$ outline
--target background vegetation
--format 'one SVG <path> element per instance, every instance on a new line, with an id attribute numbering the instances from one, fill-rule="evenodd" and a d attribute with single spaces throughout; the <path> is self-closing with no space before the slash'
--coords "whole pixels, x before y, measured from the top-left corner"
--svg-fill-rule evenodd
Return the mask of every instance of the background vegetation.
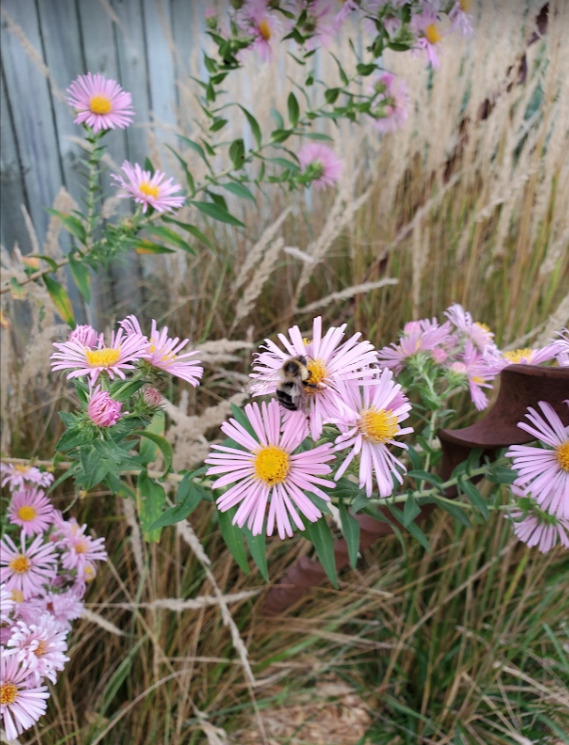
<path id="1" fill-rule="evenodd" d="M 357 571 L 344 571 L 338 592 L 327 586 L 314 590 L 284 616 L 270 619 L 262 614 L 266 584 L 254 566 L 246 577 L 226 551 L 212 509 L 198 509 L 186 524 L 165 531 L 159 546 L 143 544 L 131 505 L 108 494 L 92 493 L 82 500 L 62 489 L 56 506 L 68 508 L 107 541 L 110 559 L 90 589 L 88 615 L 74 626 L 69 664 L 53 692 L 49 711 L 27 743 L 123 744 L 322 743 L 327 745 L 429 743 L 516 744 L 569 742 L 569 634 L 566 583 L 569 560 L 561 550 L 543 556 L 516 543 L 501 516 L 466 531 L 446 515 L 434 515 L 426 529 L 433 549 L 429 554 L 409 537 L 383 539 L 364 553 Z M 169 437 L 176 447 L 175 468 L 189 468 L 203 458 L 232 402 L 241 402 L 252 349 L 264 338 L 322 314 L 328 324 L 346 323 L 379 346 L 389 343 L 408 319 L 438 316 L 454 301 L 492 328 L 501 346 L 539 345 L 569 320 L 569 95 L 567 86 L 569 13 L 565 3 L 553 4 L 547 35 L 528 46 L 539 4 L 482 8 L 474 42 L 446 38 L 441 69 L 433 75 L 408 54 L 386 58 L 386 65 L 405 74 L 415 106 L 403 130 L 380 139 L 366 126 L 334 132 L 347 168 L 339 190 L 310 196 L 268 188 L 255 205 L 239 205 L 247 230 L 204 227 L 216 248 L 191 256 L 149 257 L 139 278 L 141 318 L 155 318 L 205 351 L 206 375 L 197 393 L 183 386 L 172 391 Z M 50 458 L 60 430 L 55 411 L 73 406 L 68 385 L 47 375 L 51 340 L 64 334 L 39 287 L 23 328 L 17 325 L 13 298 L 3 304 L 12 328 L 2 331 L 2 452 L 13 456 Z M 256 117 L 269 127 L 270 106 L 287 111 L 282 68 L 255 68 Z M 272 582 L 308 549 L 303 539 L 284 543 L 268 540 L 268 563 Z M 231 93 L 238 99 L 252 69 L 247 66 Z M 108 321 L 125 316 L 124 305 L 109 309 Z M 472 413 L 466 403 L 459 427 Z"/>

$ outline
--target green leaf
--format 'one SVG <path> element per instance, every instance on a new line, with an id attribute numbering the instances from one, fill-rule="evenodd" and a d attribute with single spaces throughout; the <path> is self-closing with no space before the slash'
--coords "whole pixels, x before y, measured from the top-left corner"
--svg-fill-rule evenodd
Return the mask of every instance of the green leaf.
<path id="1" fill-rule="evenodd" d="M 90 288 L 90 276 L 88 267 L 84 263 L 79 261 L 70 253 L 68 256 L 69 264 L 72 276 L 81 294 L 87 303 L 89 303 L 91 295 Z"/>
<path id="2" fill-rule="evenodd" d="M 196 142 L 186 137 L 180 136 L 180 139 L 184 142 L 195 152 L 200 156 L 210 171 L 213 174 L 213 170 L 202 146 Z"/>
<path id="3" fill-rule="evenodd" d="M 214 133 L 220 130 L 227 124 L 228 120 L 223 118 L 216 118 L 211 126 L 210 126 L 209 130 L 213 133 Z"/>
<path id="4" fill-rule="evenodd" d="M 286 169 L 290 170 L 294 173 L 298 172 L 300 169 L 299 165 L 293 161 L 288 160 L 284 158 L 278 157 L 271 158 L 267 158 L 267 161 L 274 163 Z"/>
<path id="5" fill-rule="evenodd" d="M 201 486 L 194 482 L 194 473 L 186 473 L 183 478 L 178 487 L 177 494 L 177 504 L 167 509 L 150 525 L 149 530 L 167 527 L 188 518 L 192 514 L 199 504 L 209 496 L 209 492 Z"/>
<path id="6" fill-rule="evenodd" d="M 321 564 L 334 587 L 337 589 L 338 585 L 333 542 L 332 535 L 326 520 L 323 516 L 314 523 L 310 522 L 308 523 L 305 531 L 308 538 L 313 544 Z"/>
<path id="7" fill-rule="evenodd" d="M 326 102 L 332 104 L 336 101 L 342 89 L 340 88 L 331 88 L 326 90 L 324 94 Z"/>
<path id="8" fill-rule="evenodd" d="M 441 478 L 435 474 L 425 471 L 421 469 L 407 471 L 407 475 L 417 481 L 425 481 L 431 484 L 436 487 L 441 486 L 443 482 Z"/>
<path id="9" fill-rule="evenodd" d="M 145 470 L 138 475 L 137 486 L 137 503 L 138 513 L 144 535 L 147 542 L 158 542 L 160 538 L 161 529 L 152 529 L 152 525 L 156 522 L 163 511 L 166 500 L 166 495 L 163 487 L 148 476 Z"/>
<path id="10" fill-rule="evenodd" d="M 191 200 L 191 204 L 197 207 L 201 212 L 218 221 L 242 227 L 245 227 L 243 223 L 217 204 L 210 202 Z"/>
<path id="11" fill-rule="evenodd" d="M 377 65 L 374 63 L 365 64 L 360 62 L 356 67 L 357 73 L 362 76 L 367 76 L 374 72 L 377 68 Z"/>
<path id="12" fill-rule="evenodd" d="M 232 520 L 237 508 L 234 508 L 225 512 L 218 511 L 217 515 L 222 535 L 227 546 L 232 555 L 239 566 L 246 574 L 250 574 L 247 560 L 247 556 L 243 540 L 243 532 L 239 527 L 232 524 Z"/>
<path id="13" fill-rule="evenodd" d="M 261 130 L 257 121 L 249 112 L 246 108 L 238 104 L 239 108 L 242 110 L 246 117 L 251 128 L 251 130 L 257 146 L 257 148 L 261 148 L 262 136 Z"/>
<path id="14" fill-rule="evenodd" d="M 447 501 L 443 501 L 434 496 L 430 499 L 437 505 L 452 516 L 467 528 L 472 528 L 471 522 L 468 516 L 462 508 L 461 508 L 459 503 L 451 504 Z"/>
<path id="15" fill-rule="evenodd" d="M 146 231 L 155 236 L 161 238 L 175 246 L 190 253 L 195 254 L 195 251 L 174 231 L 169 228 L 162 226 L 149 225 L 145 227 Z"/>
<path id="16" fill-rule="evenodd" d="M 176 224 L 177 226 L 186 231 L 209 247 L 213 249 L 214 245 L 204 233 L 195 226 L 191 224 L 185 223 L 170 217 L 165 216 L 161 219 L 165 222 Z"/>
<path id="17" fill-rule="evenodd" d="M 221 187 L 234 194 L 239 197 L 247 199 L 252 202 L 256 204 L 256 200 L 254 196 L 250 190 L 240 182 L 229 182 L 225 184 L 220 184 Z"/>
<path id="18" fill-rule="evenodd" d="M 61 284 L 47 275 L 43 275 L 43 280 L 45 285 L 57 311 L 60 316 L 71 328 L 75 328 L 76 324 L 70 299 L 67 293 Z"/>
<path id="19" fill-rule="evenodd" d="M 232 161 L 235 168 L 239 169 L 243 167 L 245 150 L 244 141 L 242 138 L 234 139 L 229 148 L 229 155 Z"/>
<path id="20" fill-rule="evenodd" d="M 59 219 L 68 232 L 69 232 L 83 244 L 85 244 L 87 236 L 85 228 L 81 220 L 74 216 L 67 214 L 65 214 L 57 210 L 51 208 L 47 208 L 47 211 L 51 214 L 59 218 Z"/>
<path id="21" fill-rule="evenodd" d="M 254 536 L 250 530 L 244 527 L 242 531 L 248 545 L 252 557 L 262 577 L 269 583 L 269 577 L 266 550 L 266 537 L 264 532 Z"/>
<path id="22" fill-rule="evenodd" d="M 276 124 L 278 129 L 282 129 L 284 126 L 284 122 L 283 118 L 278 110 L 274 108 L 270 108 L 270 114 Z"/>
<path id="23" fill-rule="evenodd" d="M 356 568 L 359 549 L 360 537 L 360 526 L 358 521 L 349 511 L 342 500 L 339 504 L 339 511 L 342 529 L 343 534 L 347 544 L 350 563 L 351 568 Z"/>
<path id="24" fill-rule="evenodd" d="M 287 101 L 288 114 L 290 122 L 292 127 L 296 127 L 297 123 L 298 123 L 300 111 L 298 102 L 292 90 L 289 94 Z"/>
<path id="25" fill-rule="evenodd" d="M 137 243 L 135 250 L 137 254 L 141 255 L 150 254 L 148 255 L 170 254 L 175 253 L 175 250 L 166 247 L 160 244 L 154 243 L 148 240 L 143 239 Z"/>
<path id="26" fill-rule="evenodd" d="M 174 155 L 177 159 L 185 173 L 186 179 L 191 196 L 195 193 L 195 183 L 192 175 L 184 159 L 170 146 L 166 144 L 166 146 Z"/>
<path id="27" fill-rule="evenodd" d="M 143 380 L 129 381 L 117 380 L 112 383 L 109 390 L 109 394 L 114 400 L 122 402 L 126 400 L 136 393 L 144 384 Z"/>
<path id="28" fill-rule="evenodd" d="M 419 541 L 426 551 L 430 553 L 431 551 L 430 545 L 427 538 L 421 529 L 413 521 L 408 524 L 405 524 L 404 513 L 393 505 L 388 503 L 386 504 L 389 510 L 394 516 L 400 524 L 404 525 L 408 531 L 415 539 Z"/>
<path id="29" fill-rule="evenodd" d="M 349 80 L 340 62 L 336 56 L 331 52 L 330 53 L 331 55 L 335 61 L 336 62 L 342 83 L 345 86 L 349 84 Z"/>
<path id="30" fill-rule="evenodd" d="M 173 456 L 173 449 L 169 442 L 162 436 L 147 430 L 135 430 L 130 434 L 151 440 L 155 444 L 156 444 L 164 456 L 165 464 L 164 476 L 169 472 L 172 464 Z M 151 462 L 155 457 L 155 451 L 149 455 L 149 450 L 143 450 L 145 444 L 141 442 L 141 456 L 143 456 L 145 464 Z"/>
<path id="31" fill-rule="evenodd" d="M 403 525 L 408 528 L 409 526 L 414 520 L 422 511 L 413 495 L 409 494 L 407 499 L 404 504 L 403 515 Z"/>
<path id="32" fill-rule="evenodd" d="M 328 135 L 322 133 L 314 132 L 304 132 L 302 136 L 308 139 L 324 141 L 329 141 L 333 142 L 334 141 L 332 137 Z"/>
<path id="33" fill-rule="evenodd" d="M 459 488 L 465 493 L 469 500 L 479 511 L 487 521 L 489 518 L 489 510 L 486 502 L 479 491 L 472 482 L 466 479 L 459 479 L 458 484 Z"/>
<path id="34" fill-rule="evenodd" d="M 36 258 L 40 259 L 44 261 L 49 265 L 52 272 L 56 273 L 58 269 L 57 262 L 52 258 L 46 255 L 38 254 L 30 254 L 25 257 L 28 258 Z M 34 270 L 29 270 L 33 273 Z M 28 269 L 28 267 L 25 268 Z"/>
<path id="35" fill-rule="evenodd" d="M 293 134 L 293 130 L 289 129 L 283 129 L 279 128 L 271 132 L 271 137 L 275 143 L 280 143 L 285 141 Z"/>

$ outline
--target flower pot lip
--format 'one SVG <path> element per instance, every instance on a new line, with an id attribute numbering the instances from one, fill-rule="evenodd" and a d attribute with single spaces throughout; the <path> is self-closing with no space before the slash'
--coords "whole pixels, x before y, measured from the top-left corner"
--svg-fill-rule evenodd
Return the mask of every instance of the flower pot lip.
<path id="1" fill-rule="evenodd" d="M 512 374 L 528 377 L 536 377 L 556 379 L 562 379 L 566 378 L 569 382 L 569 367 L 544 367 L 539 365 L 523 364 L 511 364 L 504 368 L 500 373 L 501 377 Z M 569 388 L 567 394 L 569 398 Z"/>

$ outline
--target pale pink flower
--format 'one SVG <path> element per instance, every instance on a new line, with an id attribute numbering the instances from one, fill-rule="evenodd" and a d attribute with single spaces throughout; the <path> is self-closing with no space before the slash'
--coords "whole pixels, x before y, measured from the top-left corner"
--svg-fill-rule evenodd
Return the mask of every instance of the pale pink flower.
<path id="1" fill-rule="evenodd" d="M 315 495 L 326 501 L 330 498 L 320 487 L 332 488 L 334 483 L 320 477 L 331 473 L 331 467 L 325 464 L 335 458 L 329 443 L 302 452 L 294 453 L 307 434 L 304 416 L 300 413 L 283 423 L 279 404 L 274 400 L 267 404 L 247 404 L 244 410 L 252 428 L 253 435 L 233 418 L 220 427 L 224 434 L 238 444 L 238 448 L 214 444 L 205 462 L 211 466 L 206 473 L 211 476 L 222 474 L 212 485 L 216 490 L 231 485 L 217 500 L 217 507 L 223 512 L 239 504 L 232 522 L 242 528 L 245 523 L 255 536 L 263 532 L 267 507 L 266 535 L 272 535 L 276 524 L 279 537 L 293 536 L 291 520 L 299 531 L 305 528 L 301 515 L 312 523 L 323 515 L 305 492 Z"/>
<path id="2" fill-rule="evenodd" d="M 345 21 L 351 13 L 355 12 L 359 10 L 359 6 L 356 0 L 341 0 L 342 4 L 341 10 L 337 12 L 334 21 L 334 31 L 339 32 Z"/>
<path id="3" fill-rule="evenodd" d="M 3 583 L 0 586 L 0 624 L 6 623 L 9 619 L 10 615 L 14 609 L 15 603 L 13 598 L 12 591 L 8 590 Z"/>
<path id="4" fill-rule="evenodd" d="M 557 364 L 561 367 L 569 367 L 569 330 L 565 328 L 555 334 L 560 337 L 554 342 L 557 346 L 557 350 L 556 358 Z"/>
<path id="5" fill-rule="evenodd" d="M 2 486 L 7 486 L 12 491 L 23 488 L 27 485 L 35 485 L 39 487 L 48 487 L 54 480 L 53 474 L 49 473 L 29 464 L 16 464 L 0 462 L 0 482 Z"/>
<path id="6" fill-rule="evenodd" d="M 329 0 L 297 0 L 297 18 L 305 10 L 306 14 L 305 20 L 300 30 L 302 34 L 311 37 L 307 39 L 305 46 L 307 50 L 311 50 L 317 47 L 317 42 L 324 47 L 328 46 L 332 39 L 336 29 L 336 20 L 333 2 Z"/>
<path id="7" fill-rule="evenodd" d="M 445 314 L 454 326 L 474 343 L 481 352 L 488 348 L 495 348 L 494 339 L 494 335 L 485 324 L 473 321 L 472 315 L 459 304 L 455 303 L 446 310 Z"/>
<path id="8" fill-rule="evenodd" d="M 505 454 L 513 459 L 513 468 L 519 474 L 514 484 L 522 488 L 526 494 L 530 494 L 541 508 L 562 520 L 569 519 L 569 427 L 564 426 L 559 416 L 549 403 L 540 401 L 541 414 L 529 406 L 526 416 L 530 423 L 519 422 L 518 426 L 536 438 L 546 448 L 523 445 L 512 445 Z M 569 400 L 564 402 L 569 405 Z"/>
<path id="9" fill-rule="evenodd" d="M 351 448 L 335 476 L 336 481 L 342 476 L 355 457 L 359 455 L 359 486 L 366 491 L 368 497 L 372 497 L 374 477 L 380 497 L 390 496 L 394 488 L 394 478 L 402 484 L 403 479 L 401 474 L 407 472 L 404 464 L 395 457 L 389 449 L 389 445 L 406 449 L 408 447 L 396 438 L 414 431 L 412 427 L 401 428 L 399 423 L 408 418 L 411 405 L 407 398 L 401 391 L 401 385 L 394 383 L 392 371 L 385 367 L 371 385 L 360 386 L 356 381 L 343 385 L 343 399 L 348 411 L 336 422 L 342 434 L 335 439 L 335 451 Z"/>
<path id="10" fill-rule="evenodd" d="M 147 352 L 148 342 L 144 336 L 132 334 L 125 338 L 125 333 L 123 329 L 112 333 L 109 346 L 105 344 L 104 335 L 100 334 L 96 347 L 92 348 L 75 341 L 69 341 L 61 343 L 53 342 L 58 351 L 50 355 L 52 371 L 72 369 L 67 378 L 69 379 L 82 376 L 89 376 L 91 385 L 93 385 L 101 373 L 105 373 L 112 379 L 116 376 L 125 379 L 125 371 L 135 370 L 136 363 Z"/>
<path id="11" fill-rule="evenodd" d="M 310 375 L 310 382 L 316 386 L 307 390 L 307 411 L 309 415 L 311 436 L 316 440 L 320 437 L 324 423 L 336 419 L 343 408 L 342 397 L 338 390 L 338 383 L 344 380 L 373 378 L 375 371 L 371 366 L 377 362 L 377 353 L 369 341 L 359 341 L 361 334 L 358 332 L 344 342 L 345 323 L 340 327 L 331 327 L 322 337 L 322 318 L 318 317 L 313 320 L 312 341 L 305 340 L 298 326 L 289 329 L 289 337 L 279 333 L 278 337 L 283 349 L 267 338 L 262 349 L 267 350 L 257 354 L 253 366 L 251 389 L 253 395 L 264 395 L 268 393 L 275 393 L 283 364 L 289 357 L 302 356 L 306 357 Z"/>
<path id="12" fill-rule="evenodd" d="M 385 72 L 376 77 L 369 92 L 378 94 L 374 101 L 370 114 L 373 118 L 373 127 L 381 133 L 392 132 L 400 128 L 408 117 L 408 109 L 410 100 L 408 95 L 405 81 L 391 73 Z"/>
<path id="13" fill-rule="evenodd" d="M 123 190 L 116 193 L 118 198 L 134 198 L 135 202 L 143 206 L 142 210 L 145 214 L 149 206 L 160 213 L 180 208 L 185 200 L 185 196 L 174 194 L 183 188 L 171 178 L 166 179 L 166 174 L 157 169 L 153 172 L 143 170 L 138 163 L 131 165 L 126 159 L 121 167 L 127 178 L 112 174 L 112 178 Z"/>
<path id="14" fill-rule="evenodd" d="M 342 161 L 329 147 L 317 142 L 314 142 L 303 145 L 298 153 L 298 159 L 300 163 L 302 174 L 309 178 L 309 183 L 313 185 L 317 189 L 332 186 L 339 181 L 342 173 L 343 167 Z"/>
<path id="15" fill-rule="evenodd" d="M 41 489 L 26 486 L 14 492 L 12 498 L 8 512 L 10 522 L 19 526 L 27 537 L 42 533 L 53 523 L 54 508 L 50 500 Z"/>
<path id="16" fill-rule="evenodd" d="M 32 623 L 28 624 L 21 619 L 12 626 L 10 639 L 7 643 L 5 652 L 7 656 L 13 655 L 21 664 L 26 666 L 30 672 L 31 683 L 38 685 L 44 677 L 48 678 L 52 683 L 56 683 L 57 671 L 62 671 L 69 658 L 64 654 L 67 649 L 67 644 L 66 640 L 67 632 L 50 613 L 44 612 Z"/>
<path id="17" fill-rule="evenodd" d="M 437 51 L 438 46 L 443 37 L 443 33 L 439 25 L 437 13 L 424 3 L 422 13 L 413 15 L 410 23 L 411 29 L 417 36 L 415 49 L 421 50 L 425 53 L 427 60 L 435 69 L 440 67 L 440 63 Z"/>
<path id="18" fill-rule="evenodd" d="M 131 94 L 124 91 L 116 81 L 104 78 L 101 74 L 89 74 L 78 77 L 67 90 L 67 103 L 76 110 L 77 115 L 74 122 L 78 124 L 86 123 L 96 133 L 103 130 L 128 127 L 132 122 L 134 117 Z"/>
<path id="19" fill-rule="evenodd" d="M 461 359 L 457 359 L 449 365 L 449 370 L 464 377 L 468 382 L 471 397 L 476 409 L 480 411 L 484 409 L 488 404 L 488 398 L 481 388 L 492 389 L 492 381 L 496 375 L 489 368 L 485 358 L 469 339 L 465 342 L 464 348 L 460 354 Z"/>
<path id="20" fill-rule="evenodd" d="M 110 427 L 117 423 L 122 417 L 122 403 L 112 399 L 107 391 L 103 391 L 100 386 L 96 386 L 91 392 L 87 408 L 88 414 L 92 422 L 100 427 Z"/>
<path id="21" fill-rule="evenodd" d="M 21 549 L 17 548 L 9 535 L 4 535 L 0 541 L 0 582 L 5 583 L 6 589 L 21 591 L 25 600 L 42 591 L 43 584 L 49 584 L 56 575 L 57 559 L 53 545 L 43 543 L 43 536 L 36 536 L 30 545 L 26 547 L 24 530 L 21 534 Z"/>
<path id="22" fill-rule="evenodd" d="M 72 341 L 77 342 L 87 347 L 92 348 L 95 346 L 98 340 L 99 336 L 96 330 L 89 325 L 79 325 L 69 334 L 68 341 Z"/>
<path id="23" fill-rule="evenodd" d="M 189 351 L 179 354 L 189 342 L 189 338 L 181 341 L 178 337 L 168 338 L 168 327 L 158 331 L 156 321 L 153 319 L 148 350 L 143 358 L 154 367 L 186 381 L 195 387 L 199 384 L 199 380 L 203 373 L 203 368 L 199 363 L 199 359 L 192 359 L 199 353 L 196 351 Z M 141 334 L 140 326 L 137 318 L 133 314 L 120 323 L 122 327 L 127 333 Z"/>
<path id="24" fill-rule="evenodd" d="M 19 616 L 29 624 L 34 622 L 41 613 L 46 612 L 50 613 L 62 629 L 70 630 L 72 621 L 82 616 L 84 609 L 84 605 L 80 598 L 84 595 L 85 584 L 79 588 L 77 585 L 70 589 L 62 592 L 48 591 L 21 604 L 19 610 Z"/>
<path id="25" fill-rule="evenodd" d="M 467 12 L 469 10 L 471 3 L 469 0 L 461 0 L 456 2 L 448 14 L 452 24 L 452 30 L 457 31 L 466 37 L 470 37 L 474 35 L 474 29 L 472 23 L 472 15 Z"/>
<path id="26" fill-rule="evenodd" d="M 105 539 L 101 537 L 94 539 L 85 534 L 87 527 L 86 523 L 80 526 L 75 518 L 65 520 L 57 515 L 53 537 L 57 540 L 57 547 L 62 552 L 61 561 L 63 567 L 72 570 L 77 570 L 81 578 L 87 581 L 93 577 L 96 572 L 95 561 L 106 561 L 108 556 L 104 547 Z M 85 577 L 86 567 L 90 567 Z"/>
<path id="27" fill-rule="evenodd" d="M 521 364 L 538 365 L 555 359 L 560 349 L 559 342 L 555 341 L 539 349 L 525 348 L 519 348 L 514 350 L 502 351 L 495 347 L 487 347 L 484 351 L 484 355 L 487 361 L 489 368 L 496 374 L 506 367 L 513 364 Z"/>
<path id="28" fill-rule="evenodd" d="M 36 723 L 46 710 L 46 700 L 50 697 L 46 686 L 31 686 L 29 682 L 30 669 L 21 663 L 14 657 L 3 654 L 0 657 L 0 720 L 6 737 L 8 741 L 16 740 L 19 735 Z"/>
<path id="29" fill-rule="evenodd" d="M 450 324 L 446 322 L 439 326 L 435 319 L 423 319 L 407 323 L 404 327 L 403 332 L 398 344 L 393 343 L 382 348 L 378 354 L 380 363 L 386 367 L 394 369 L 396 372 L 402 370 L 409 359 L 419 354 L 427 354 L 439 363 L 445 361 L 448 355 L 448 348 L 453 340 Z"/>
<path id="30" fill-rule="evenodd" d="M 512 521 L 514 532 L 518 539 L 530 547 L 537 546 L 540 553 L 546 553 L 553 549 L 558 543 L 569 549 L 569 520 L 557 518 L 550 514 L 539 509 L 534 499 L 528 497 L 513 485 L 512 490 L 515 496 L 521 497 L 520 504 L 522 508 L 516 507 L 509 512 L 508 516 Z"/>
<path id="31" fill-rule="evenodd" d="M 237 17 L 237 23 L 245 33 L 252 36 L 253 40 L 250 48 L 257 51 L 262 61 L 267 63 L 272 57 L 272 45 L 282 32 L 282 23 L 278 13 L 270 9 L 267 0 L 246 0 Z"/>

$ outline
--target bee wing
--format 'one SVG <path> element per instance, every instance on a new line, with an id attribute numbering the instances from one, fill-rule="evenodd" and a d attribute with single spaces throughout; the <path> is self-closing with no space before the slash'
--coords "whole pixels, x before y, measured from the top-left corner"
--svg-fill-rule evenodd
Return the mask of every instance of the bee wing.
<path id="1" fill-rule="evenodd" d="M 248 394 L 252 396 L 259 395 L 265 395 L 275 393 L 278 385 L 282 380 L 282 377 L 275 374 L 274 378 L 265 376 L 257 378 L 251 378 L 246 385 L 246 390 Z"/>

